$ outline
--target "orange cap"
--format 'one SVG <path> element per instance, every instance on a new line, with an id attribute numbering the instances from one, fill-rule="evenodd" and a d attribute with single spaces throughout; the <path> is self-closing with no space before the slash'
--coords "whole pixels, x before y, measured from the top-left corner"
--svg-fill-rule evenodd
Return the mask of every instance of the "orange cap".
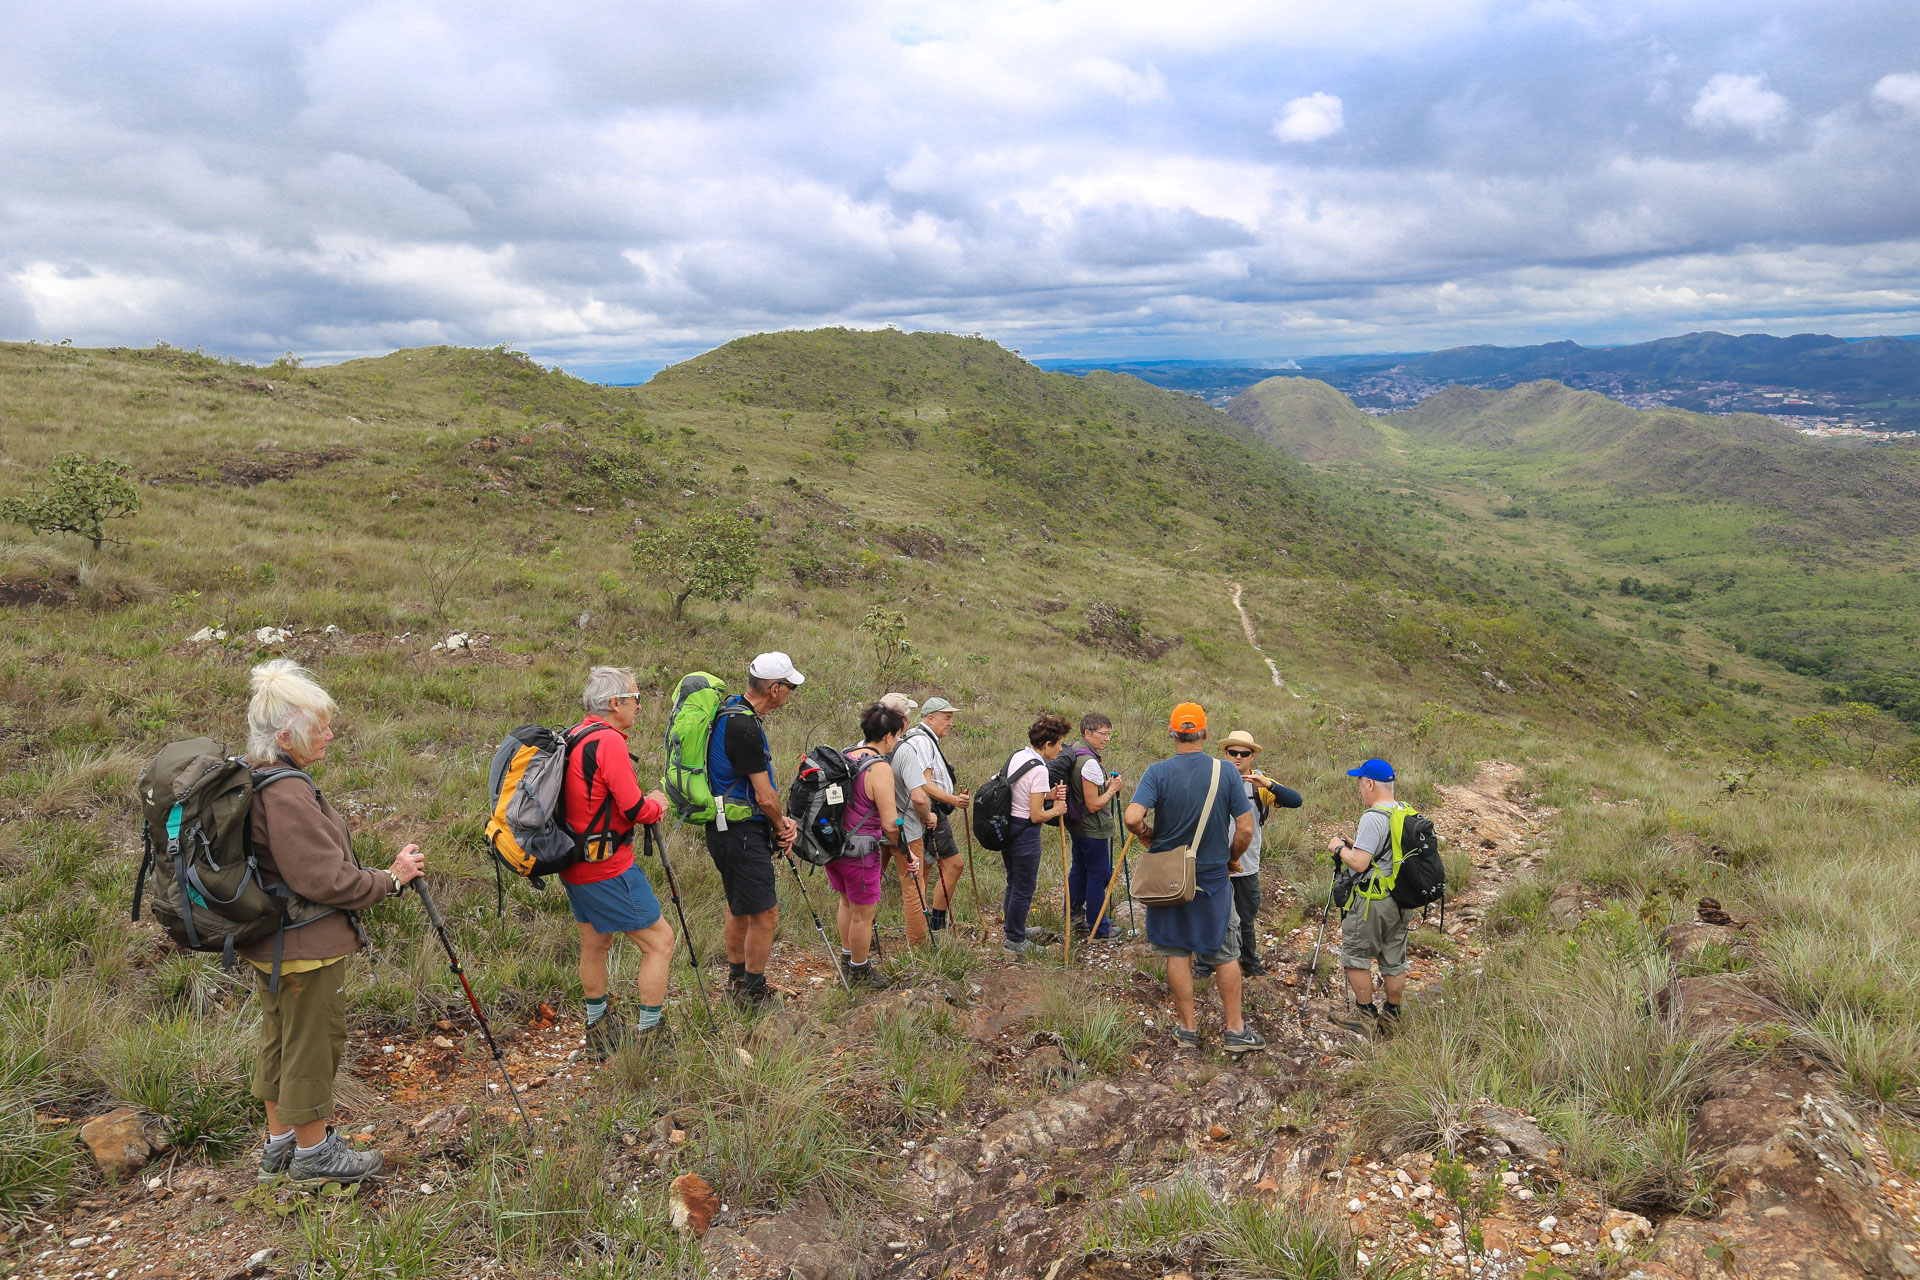
<path id="1" fill-rule="evenodd" d="M 1198 703 L 1186 702 L 1178 705 L 1174 708 L 1170 720 L 1170 730 L 1174 732 L 1194 732 L 1205 731 L 1207 724 L 1206 713 Z"/>

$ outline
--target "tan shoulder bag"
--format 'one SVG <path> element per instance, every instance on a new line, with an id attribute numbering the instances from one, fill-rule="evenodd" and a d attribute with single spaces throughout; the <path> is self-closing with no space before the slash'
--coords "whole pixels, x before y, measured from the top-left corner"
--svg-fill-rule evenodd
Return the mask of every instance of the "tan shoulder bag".
<path id="1" fill-rule="evenodd" d="M 1187 844 L 1141 855 L 1132 876 L 1134 899 L 1147 906 L 1170 906 L 1192 901 L 1197 891 L 1196 859 L 1198 843 L 1203 837 L 1219 785 L 1222 764 L 1215 760 L 1207 795 L 1192 838 Z"/>

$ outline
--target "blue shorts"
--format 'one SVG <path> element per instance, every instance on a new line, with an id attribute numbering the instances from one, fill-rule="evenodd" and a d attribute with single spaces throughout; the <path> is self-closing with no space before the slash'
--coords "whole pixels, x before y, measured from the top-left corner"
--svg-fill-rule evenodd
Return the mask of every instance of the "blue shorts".
<path id="1" fill-rule="evenodd" d="M 562 884 L 570 903 L 574 919 L 604 935 L 619 934 L 646 929 L 662 918 L 662 907 L 644 874 L 636 864 L 619 875 L 606 880 L 584 885 Z"/>

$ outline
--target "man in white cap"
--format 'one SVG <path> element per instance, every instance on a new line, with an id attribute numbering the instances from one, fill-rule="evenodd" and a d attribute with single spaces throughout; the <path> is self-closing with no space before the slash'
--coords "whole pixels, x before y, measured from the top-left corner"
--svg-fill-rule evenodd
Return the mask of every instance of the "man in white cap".
<path id="1" fill-rule="evenodd" d="M 777 884 L 773 861 L 775 852 L 788 856 L 798 825 L 784 813 L 772 777 L 771 751 L 761 718 L 785 705 L 804 679 L 787 654 L 775 651 L 758 655 L 749 666 L 747 691 L 723 702 L 707 752 L 708 784 L 722 813 L 727 800 L 759 810 L 746 820 L 709 823 L 705 829 L 706 844 L 721 877 L 725 893 L 725 943 L 729 964 L 729 990 L 736 998 L 754 1006 L 773 998 L 764 974 L 778 920 Z"/>
<path id="2" fill-rule="evenodd" d="M 936 931 L 947 928 L 952 896 L 964 867 L 948 815 L 971 804 L 971 794 L 958 790 L 940 742 L 950 732 L 957 707 L 942 696 L 930 697 L 922 710 L 919 724 L 903 736 L 893 756 L 897 790 L 906 791 L 899 812 L 904 816 L 904 831 L 913 854 L 921 863 L 931 899 L 931 928 Z M 908 911 L 909 935 L 911 939 L 912 911 Z"/>

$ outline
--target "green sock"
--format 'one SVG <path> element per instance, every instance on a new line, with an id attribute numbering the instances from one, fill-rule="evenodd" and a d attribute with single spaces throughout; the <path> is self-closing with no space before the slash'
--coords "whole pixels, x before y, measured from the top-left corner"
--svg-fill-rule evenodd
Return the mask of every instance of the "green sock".
<path id="1" fill-rule="evenodd" d="M 605 1016 L 609 1006 L 609 998 L 604 996 L 597 998 L 587 998 L 585 1004 L 587 1017 L 586 1024 L 588 1028 L 592 1027 Z"/>
<path id="2" fill-rule="evenodd" d="M 644 1031 L 656 1026 L 662 1020 L 663 1006 L 655 1006 L 639 1005 L 636 1023 L 637 1029 Z"/>

